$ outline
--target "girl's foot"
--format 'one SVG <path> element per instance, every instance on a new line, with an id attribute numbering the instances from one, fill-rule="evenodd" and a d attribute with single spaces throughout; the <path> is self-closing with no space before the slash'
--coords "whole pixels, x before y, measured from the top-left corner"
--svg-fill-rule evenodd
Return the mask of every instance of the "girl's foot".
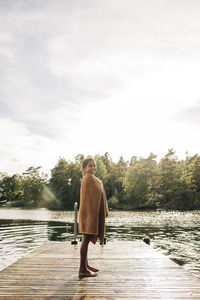
<path id="1" fill-rule="evenodd" d="M 97 269 L 88 265 L 87 264 L 87 269 L 93 272 L 99 272 L 99 269 Z"/>
<path id="2" fill-rule="evenodd" d="M 97 274 L 91 271 L 87 270 L 82 272 L 80 270 L 79 273 L 79 278 L 88 277 L 93 277 L 97 276 Z"/>

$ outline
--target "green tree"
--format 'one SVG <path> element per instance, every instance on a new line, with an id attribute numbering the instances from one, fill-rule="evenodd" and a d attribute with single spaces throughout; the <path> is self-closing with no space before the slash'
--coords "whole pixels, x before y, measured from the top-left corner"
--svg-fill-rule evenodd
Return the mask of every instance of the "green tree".
<path id="1" fill-rule="evenodd" d="M 41 166 L 37 167 L 31 167 L 26 170 L 23 174 L 22 181 L 22 185 L 24 193 L 24 197 L 23 201 L 24 206 L 35 207 L 37 207 L 41 201 L 43 192 L 44 186 L 47 182 L 47 175 L 44 174 L 40 175 L 40 172 Z"/>
<path id="2" fill-rule="evenodd" d="M 185 160 L 178 160 L 173 149 L 169 149 L 167 154 L 157 163 L 155 154 L 151 153 L 147 158 L 132 156 L 130 163 L 126 162 L 121 156 L 117 162 L 113 162 L 108 152 L 103 155 L 96 155 L 97 171 L 96 176 L 103 181 L 110 207 L 117 209 L 127 209 L 150 208 L 158 207 L 174 209 L 193 209 L 200 208 L 200 155 L 191 156 L 187 155 Z M 51 171 L 51 177 L 48 182 L 46 174 L 40 174 L 41 167 L 30 167 L 21 175 L 15 174 L 11 176 L 4 173 L 0 173 L 0 185 L 5 188 L 8 200 L 8 206 L 31 207 L 47 207 L 51 209 L 73 209 L 74 202 L 79 201 L 80 193 L 80 185 L 82 177 L 81 164 L 84 158 L 84 154 L 78 154 L 73 163 L 63 158 L 59 158 L 58 162 Z"/>
<path id="3" fill-rule="evenodd" d="M 160 161 L 158 167 L 158 173 L 157 182 L 158 192 L 160 195 L 160 205 L 165 208 L 176 209 L 190 209 L 195 206 L 196 199 L 196 195 L 195 182 L 191 171 L 191 167 L 187 160 L 185 162 L 176 160 L 177 158 L 173 149 L 169 149 L 167 154 Z"/>
<path id="4" fill-rule="evenodd" d="M 135 165 L 128 168 L 124 178 L 123 184 L 125 193 L 125 196 L 123 200 L 123 204 L 129 208 L 133 209 L 138 208 L 142 208 L 146 207 L 147 197 L 149 191 L 148 178 L 147 174 L 144 168 L 143 163 L 142 161 L 138 161 Z"/>
<path id="5" fill-rule="evenodd" d="M 79 163 L 66 161 L 64 158 L 60 158 L 56 166 L 51 170 L 50 187 L 51 190 L 55 196 L 57 200 L 57 207 L 54 208 L 61 209 L 73 209 L 74 203 L 75 202 L 79 201 L 80 195 L 80 184 L 82 175 Z"/>
<path id="6" fill-rule="evenodd" d="M 95 175 L 97 177 L 104 182 L 106 181 L 108 175 L 106 167 L 101 157 L 102 156 L 96 155 L 94 158 L 96 162 L 97 167 L 97 171 Z"/>
<path id="7" fill-rule="evenodd" d="M 0 186 L 2 186 L 4 187 L 6 192 L 6 196 L 9 202 L 8 203 L 13 206 L 15 205 L 15 203 L 23 201 L 23 196 L 24 194 L 23 189 L 21 183 L 21 176 L 17 174 L 10 176 L 6 174 L 1 173 L 0 182 Z"/>
<path id="8" fill-rule="evenodd" d="M 106 168 L 106 172 L 104 168 L 103 174 L 104 172 L 104 178 L 102 178 L 104 185 L 104 186 L 106 193 L 108 199 L 112 197 L 115 193 L 116 188 L 115 186 L 116 180 L 115 167 L 116 165 L 112 160 L 108 152 L 107 151 L 104 155 L 98 156 L 103 163 Z M 96 174 L 98 177 L 98 173 Z M 98 170 L 96 171 L 98 172 Z"/>
<path id="9" fill-rule="evenodd" d="M 124 191 L 123 203 L 127 204 L 127 207 L 134 208 L 145 208 L 149 207 L 150 208 L 155 207 L 156 198 L 157 196 L 155 184 L 156 173 L 157 163 L 155 159 L 157 157 L 151 152 L 148 158 L 142 158 L 132 157 L 128 168 L 124 177 L 123 183 Z"/>
<path id="10" fill-rule="evenodd" d="M 176 189 L 177 169 L 177 158 L 173 149 L 169 149 L 167 154 L 160 161 L 158 165 L 157 175 L 157 182 L 156 180 L 157 187 L 157 191 L 160 196 L 160 201 L 161 205 L 166 206 L 166 208 L 172 199 L 171 197 Z"/>

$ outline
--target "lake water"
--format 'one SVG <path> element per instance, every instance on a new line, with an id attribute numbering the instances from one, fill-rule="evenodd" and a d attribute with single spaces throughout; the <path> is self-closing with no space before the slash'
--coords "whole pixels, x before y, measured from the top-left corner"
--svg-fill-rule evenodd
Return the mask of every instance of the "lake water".
<path id="1" fill-rule="evenodd" d="M 196 276 L 200 278 L 200 211 L 185 212 L 173 211 L 124 212 L 111 211 L 109 217 L 106 222 L 107 226 L 106 233 L 107 242 L 115 240 L 134 241 L 140 240 L 147 235 L 150 237 L 152 245 L 191 272 Z M 74 213 L 65 211 L 50 211 L 46 209 L 36 209 L 32 210 L 20 209 L 9 209 L 1 207 L 0 210 L 0 271 L 33 249 L 49 241 L 71 241 L 73 238 L 73 231 Z"/>

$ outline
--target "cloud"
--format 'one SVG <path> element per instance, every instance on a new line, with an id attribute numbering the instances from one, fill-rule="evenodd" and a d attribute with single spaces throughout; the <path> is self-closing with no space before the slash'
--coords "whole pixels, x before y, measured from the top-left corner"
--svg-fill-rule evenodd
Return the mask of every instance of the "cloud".
<path id="1" fill-rule="evenodd" d="M 172 116 L 172 119 L 179 122 L 186 122 L 193 125 L 200 125 L 200 101 L 198 101 L 195 105 L 188 107 L 185 108 L 178 112 Z"/>
<path id="2" fill-rule="evenodd" d="M 13 158 L 12 157 L 10 161 L 14 163 L 18 163 L 16 164 L 21 163 L 21 160 L 18 159 L 14 157 Z"/>
<path id="3" fill-rule="evenodd" d="M 88 26 L 87 21 L 84 36 L 74 34 L 73 26 L 77 33 L 83 21 L 84 14 L 88 10 L 82 8 L 82 5 L 73 5 L 72 2 L 63 2 L 55 6 L 54 1 L 49 1 L 48 7 L 41 5 L 41 1 L 21 1 L 17 4 L 11 0 L 6 3 L 0 2 L 3 11 L 1 14 L 3 32 L 0 37 L 0 47 L 4 52 L 4 58 L 0 61 L 1 67 L 4 71 L 0 75 L 1 80 L 0 95 L 1 102 L 0 111 L 1 116 L 5 116 L 10 117 L 17 122 L 21 122 L 30 133 L 33 134 L 55 138 L 67 131 L 70 126 L 71 121 L 74 122 L 81 117 L 82 108 L 90 104 L 90 102 L 98 101 L 109 96 L 113 89 L 119 86 L 120 80 L 113 74 L 106 69 L 106 64 L 102 67 L 98 59 L 92 59 L 91 47 L 94 42 L 91 37 L 88 41 L 87 38 L 88 34 L 87 30 Z M 81 11 L 81 22 L 77 19 Z M 63 10 L 62 4 L 67 9 Z"/>
<path id="4" fill-rule="evenodd" d="M 26 164 L 30 161 L 46 161 L 47 152 L 49 162 L 66 149 L 68 154 L 80 152 L 82 147 L 86 153 L 90 143 L 86 144 L 84 132 L 91 131 L 93 136 L 90 148 L 103 149 L 108 146 L 96 140 L 96 131 L 101 132 L 112 150 L 113 145 L 112 136 L 117 140 L 114 149 L 118 148 L 118 140 L 117 136 L 120 131 L 126 149 L 129 137 L 138 126 L 139 120 L 152 121 L 144 117 L 145 108 L 150 115 L 158 113 L 160 119 L 165 121 L 166 110 L 170 114 L 174 109 L 179 110 L 188 104 L 188 96 L 195 97 L 198 89 L 200 46 L 199 38 L 200 24 L 198 12 L 200 8 L 200 1 L 172 0 L 126 0 L 101 1 L 85 0 L 53 1 L 27 0 L 0 0 L 0 124 L 4 133 L 3 144 L 0 148 L 2 160 L 17 164 L 13 158 Z M 182 119 L 198 120 L 194 112 L 189 109 L 181 111 Z M 179 93 L 184 94 L 185 102 L 179 101 L 179 108 L 169 105 L 183 96 Z M 137 133 L 138 140 L 145 131 L 140 129 Z M 138 120 L 134 124 L 133 119 Z"/>
<path id="5" fill-rule="evenodd" d="M 0 157 L 0 171 L 6 170 L 8 172 L 20 172 L 26 169 L 31 166 L 37 166 L 39 165 L 44 166 L 45 170 L 52 168 L 52 162 L 56 162 L 56 160 L 59 156 L 60 147 L 59 143 L 53 143 L 50 138 L 38 135 L 31 134 L 24 124 L 20 122 L 14 120 L 10 118 L 0 118 L 0 134 L 1 138 Z"/>

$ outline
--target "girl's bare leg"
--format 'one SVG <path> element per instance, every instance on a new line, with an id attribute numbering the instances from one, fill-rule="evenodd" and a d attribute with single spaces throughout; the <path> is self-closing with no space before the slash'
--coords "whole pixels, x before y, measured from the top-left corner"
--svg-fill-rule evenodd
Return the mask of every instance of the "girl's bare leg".
<path id="1" fill-rule="evenodd" d="M 87 259 L 88 247 L 90 240 L 90 235 L 84 234 L 83 235 L 80 251 L 80 262 L 79 277 L 92 277 L 96 276 L 96 273 L 92 272 L 88 267 L 87 269 L 88 264 Z"/>
<path id="2" fill-rule="evenodd" d="M 98 272 L 99 270 L 98 269 L 93 267 L 89 265 L 88 260 L 88 256 L 87 254 L 86 261 L 86 265 L 87 269 L 93 272 Z"/>
<path id="3" fill-rule="evenodd" d="M 93 272 L 98 272 L 99 270 L 98 269 L 93 267 L 89 265 L 88 261 L 88 257 L 87 255 L 86 265 L 87 269 L 88 269 Z M 97 239 L 94 237 L 91 239 L 90 240 L 94 243 L 96 243 Z"/>

